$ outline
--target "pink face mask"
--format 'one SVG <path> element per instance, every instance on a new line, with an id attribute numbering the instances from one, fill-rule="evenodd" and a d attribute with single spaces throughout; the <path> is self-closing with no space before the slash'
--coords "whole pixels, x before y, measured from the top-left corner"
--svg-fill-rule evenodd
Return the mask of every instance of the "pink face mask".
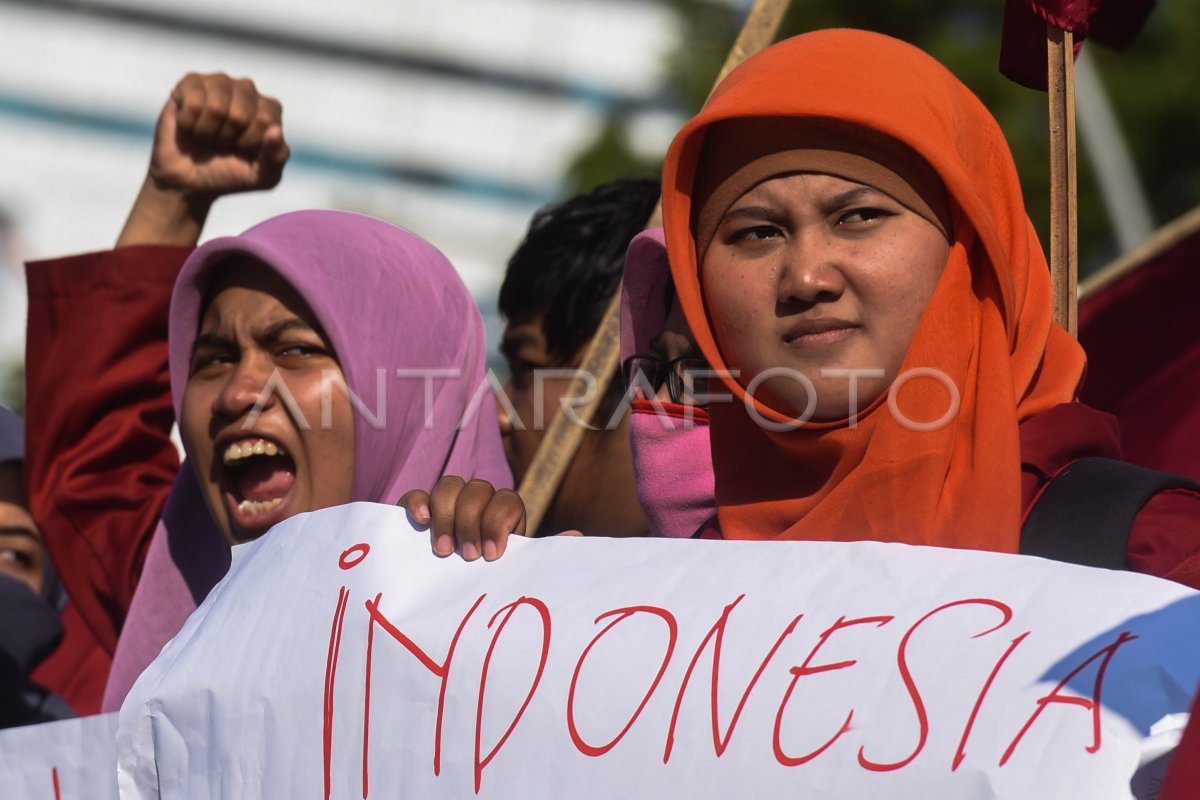
<path id="1" fill-rule="evenodd" d="M 689 538 L 710 520 L 714 521 L 716 509 L 707 412 L 679 404 L 647 400 L 634 400 L 630 420 L 631 445 L 638 497 L 654 536 L 673 538 Z"/>

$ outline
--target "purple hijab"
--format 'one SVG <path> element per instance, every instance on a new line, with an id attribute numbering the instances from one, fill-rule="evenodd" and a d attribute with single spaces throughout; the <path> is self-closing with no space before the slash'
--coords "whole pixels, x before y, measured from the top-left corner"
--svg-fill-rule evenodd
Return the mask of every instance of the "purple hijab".
<path id="1" fill-rule="evenodd" d="M 708 424 L 697 422 L 689 428 L 670 418 L 662 418 L 653 410 L 634 405 L 629 426 L 638 498 L 651 528 L 651 535 L 670 538 L 687 538 L 715 518 L 716 506 Z M 620 352 L 622 362 L 633 354 L 652 355 L 651 342 L 663 332 L 668 314 L 668 292 L 672 283 L 662 228 L 643 231 L 633 239 L 627 252 L 622 289 Z"/>
<path id="2" fill-rule="evenodd" d="M 218 267 L 232 257 L 245 256 L 269 266 L 295 288 L 312 309 L 336 353 L 349 388 L 366 405 L 367 413 L 355 412 L 355 470 L 352 500 L 394 503 L 409 489 L 430 487 L 442 473 L 482 478 L 501 488 L 513 483 L 502 449 L 492 392 L 475 397 L 486 376 L 485 337 L 477 305 L 450 263 L 436 248 L 413 234 L 381 220 L 349 212 L 303 211 L 272 218 L 238 236 L 215 239 L 198 248 L 185 263 L 174 288 L 170 317 L 170 369 L 175 412 L 180 419 L 190 359 L 207 293 Z M 194 473 L 185 462 L 148 551 L 146 563 L 117 647 L 104 700 L 104 710 L 117 709 L 135 680 L 229 568 L 230 550 L 205 506 Z M 378 371 L 383 370 L 387 398 L 382 408 L 376 407 Z M 423 377 L 434 370 L 458 370 L 458 375 Z"/>

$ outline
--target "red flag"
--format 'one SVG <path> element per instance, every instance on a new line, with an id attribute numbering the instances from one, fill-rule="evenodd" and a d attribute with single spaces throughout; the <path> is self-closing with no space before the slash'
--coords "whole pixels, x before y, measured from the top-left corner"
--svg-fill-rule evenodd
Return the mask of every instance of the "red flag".
<path id="1" fill-rule="evenodd" d="M 1073 34 L 1076 55 L 1084 38 L 1089 37 L 1119 50 L 1124 48 L 1139 34 L 1156 0 L 1006 0 L 1005 5 L 1000 64 L 1002 74 L 1027 87 L 1045 91 L 1047 87 L 1046 23 Z"/>
<path id="2" fill-rule="evenodd" d="M 1118 417 L 1125 460 L 1185 476 L 1200 481 L 1200 331 L 1195 305 L 1200 295 L 1200 213 L 1193 213 L 1181 239 L 1082 301 L 1079 308 L 1079 339 L 1090 359 L 1081 400 Z"/>
<path id="3" fill-rule="evenodd" d="M 1081 302 L 1079 310 L 1079 336 L 1090 358 L 1082 399 L 1089 404 L 1115 414 L 1119 418 L 1126 460 L 1200 480 L 1200 403 L 1200 324 L 1193 311 L 1200 292 L 1200 212 L 1193 212 L 1183 224 L 1183 237 Z M 1174 754 L 1160 800 L 1194 800 L 1200 781 L 1200 698 L 1198 694 L 1186 732 Z"/>
<path id="4" fill-rule="evenodd" d="M 1173 753 L 1165 782 L 1158 800 L 1195 800 L 1197 788 L 1200 784 L 1200 693 L 1192 708 L 1189 721 L 1178 746 Z"/>

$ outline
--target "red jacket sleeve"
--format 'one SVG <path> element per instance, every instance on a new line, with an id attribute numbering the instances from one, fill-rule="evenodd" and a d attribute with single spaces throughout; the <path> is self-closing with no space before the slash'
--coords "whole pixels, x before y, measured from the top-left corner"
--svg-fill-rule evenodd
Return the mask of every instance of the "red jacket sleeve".
<path id="1" fill-rule="evenodd" d="M 29 310 L 26 353 L 26 473 L 31 509 L 72 603 L 102 648 L 112 655 L 138 579 L 147 548 L 179 466 L 178 455 L 169 435 L 174 419 L 169 382 L 167 337 L 170 294 L 176 277 L 190 249 L 146 246 L 28 264 Z"/>
<path id="2" fill-rule="evenodd" d="M 1136 517 L 1130 532 L 1127 554 L 1131 570 L 1169 579 L 1200 590 L 1200 493 L 1184 489 L 1169 489 L 1154 495 L 1142 508 Z"/>

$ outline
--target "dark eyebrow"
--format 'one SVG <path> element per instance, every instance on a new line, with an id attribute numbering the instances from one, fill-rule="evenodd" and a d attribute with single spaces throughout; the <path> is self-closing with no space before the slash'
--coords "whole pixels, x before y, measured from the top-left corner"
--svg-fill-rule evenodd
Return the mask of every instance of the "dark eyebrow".
<path id="1" fill-rule="evenodd" d="M 820 202 L 823 211 L 827 213 L 861 201 L 879 198 L 891 200 L 889 195 L 873 187 L 863 185 L 846 191 L 825 199 Z"/>
<path id="2" fill-rule="evenodd" d="M 296 331 L 316 333 L 323 341 L 329 341 L 325 337 L 324 333 L 298 317 L 294 317 L 287 319 L 282 319 L 263 332 L 263 339 L 267 342 L 274 342 L 289 331 Z M 233 340 L 216 333 L 200 333 L 192 347 L 192 356 L 196 355 L 201 349 L 218 350 L 231 350 L 237 347 Z"/>
<path id="3" fill-rule="evenodd" d="M 262 338 L 266 341 L 274 341 L 280 338 L 285 334 L 292 331 L 307 332 L 315 333 L 323 338 L 325 338 L 321 332 L 304 320 L 298 317 L 294 317 L 276 322 L 263 331 Z"/>
<path id="4" fill-rule="evenodd" d="M 263 341 L 274 342 L 290 331 L 310 332 L 319 335 L 324 340 L 324 334 L 301 318 L 293 317 L 276 322 L 263 331 L 262 336 Z M 210 332 L 201 334 L 197 338 L 193 347 L 193 355 L 202 348 L 221 350 L 237 347 L 235 342 L 217 333 Z"/>
<path id="5" fill-rule="evenodd" d="M 232 342 L 226 338 L 212 332 L 199 335 L 195 341 L 193 348 L 193 354 L 201 348 L 220 349 L 228 348 L 232 346 Z"/>
<path id="6" fill-rule="evenodd" d="M 773 222 L 778 222 L 782 216 L 778 210 L 762 206 L 741 206 L 725 213 L 721 220 L 721 223 L 731 220 L 746 218 L 763 220 L 764 219 Z"/>
<path id="7" fill-rule="evenodd" d="M 525 333 L 504 336 L 498 347 L 501 354 L 508 360 L 514 360 L 521 348 L 533 342 L 534 338 L 531 334 Z"/>
<path id="8" fill-rule="evenodd" d="M 32 540 L 40 546 L 42 545 L 42 541 L 39 535 L 31 528 L 22 526 L 0 526 L 0 536 L 13 536 L 24 537 Z"/>
<path id="9" fill-rule="evenodd" d="M 871 186 L 861 185 L 824 199 L 820 203 L 822 210 L 827 213 L 864 200 L 881 199 L 892 199 L 889 195 Z M 739 206 L 729 211 L 723 216 L 722 221 L 745 218 L 756 219 L 764 219 L 776 223 L 782 215 L 779 210 L 770 207 L 755 205 Z"/>

